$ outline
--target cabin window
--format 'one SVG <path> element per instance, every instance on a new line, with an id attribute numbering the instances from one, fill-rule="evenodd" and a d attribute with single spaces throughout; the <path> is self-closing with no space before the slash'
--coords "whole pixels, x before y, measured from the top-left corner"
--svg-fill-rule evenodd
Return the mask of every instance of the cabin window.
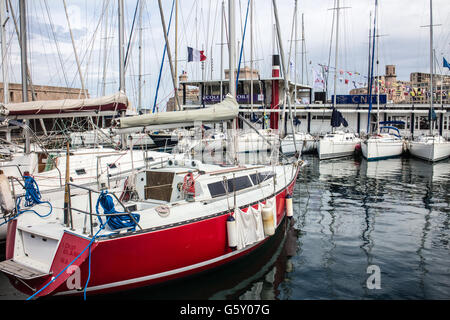
<path id="1" fill-rule="evenodd" d="M 116 164 L 114 163 L 110 163 L 112 164 L 107 164 L 110 169 L 114 169 L 117 168 Z"/>
<path id="2" fill-rule="evenodd" d="M 260 184 L 262 182 L 273 177 L 275 172 L 269 171 L 265 172 L 262 172 L 249 175 L 254 185 Z"/>
<path id="3" fill-rule="evenodd" d="M 252 184 L 248 176 L 242 176 L 236 178 L 227 180 L 227 182 L 228 194 L 232 194 L 234 192 L 234 188 L 238 191 L 252 186 Z M 217 197 L 225 195 L 227 191 L 225 187 L 225 183 L 222 181 L 218 182 L 214 183 L 208 184 L 208 188 L 212 197 Z"/>
<path id="4" fill-rule="evenodd" d="M 86 174 L 86 170 L 83 168 L 79 169 L 76 169 L 75 171 L 77 175 L 82 175 Z"/>

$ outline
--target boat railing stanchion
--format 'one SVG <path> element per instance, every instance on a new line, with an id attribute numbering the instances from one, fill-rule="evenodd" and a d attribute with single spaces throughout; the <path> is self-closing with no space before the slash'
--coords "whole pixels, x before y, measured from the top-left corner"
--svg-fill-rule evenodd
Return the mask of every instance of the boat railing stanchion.
<path id="1" fill-rule="evenodd" d="M 90 226 L 90 235 L 92 238 L 93 234 L 93 222 L 92 209 L 93 211 L 92 204 L 92 193 L 89 189 L 89 210 Z"/>

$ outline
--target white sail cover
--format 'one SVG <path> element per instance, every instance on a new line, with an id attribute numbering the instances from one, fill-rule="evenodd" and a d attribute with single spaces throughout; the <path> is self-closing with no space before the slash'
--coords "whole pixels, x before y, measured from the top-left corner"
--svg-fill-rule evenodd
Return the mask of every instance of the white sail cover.
<path id="1" fill-rule="evenodd" d="M 153 125 L 169 124 L 198 121 L 222 121 L 231 120 L 237 117 L 239 112 L 239 107 L 235 98 L 231 95 L 227 94 L 226 98 L 221 102 L 211 107 L 191 110 L 168 112 L 164 112 L 116 119 L 120 128 L 125 128 L 146 126 Z"/>
<path id="2" fill-rule="evenodd" d="M 114 111 L 127 110 L 129 103 L 127 96 L 122 92 L 118 92 L 112 95 L 97 98 L 81 99 L 46 100 L 40 101 L 33 101 L 21 103 L 12 103 L 4 105 L 1 112 L 6 116 L 34 115 L 45 114 L 55 114 L 88 111 Z"/>

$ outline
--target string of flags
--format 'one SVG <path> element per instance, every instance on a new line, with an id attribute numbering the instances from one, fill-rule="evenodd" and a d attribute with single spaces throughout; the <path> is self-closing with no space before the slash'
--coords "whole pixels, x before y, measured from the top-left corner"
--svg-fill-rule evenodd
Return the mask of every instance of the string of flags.
<path id="1" fill-rule="evenodd" d="M 340 75 L 338 79 L 341 83 L 348 84 L 352 83 L 354 88 L 367 87 L 367 76 L 362 75 L 359 71 L 350 71 L 339 69 L 338 71 Z M 324 73 L 330 72 L 335 72 L 336 68 L 325 65 L 318 63 L 320 67 L 319 70 L 313 68 L 314 78 L 314 89 L 325 89 Z"/>
<path id="2" fill-rule="evenodd" d="M 378 86 L 380 89 L 380 93 L 384 93 L 402 95 L 416 97 L 426 96 L 429 97 L 431 92 L 426 88 L 416 87 L 400 82 L 390 82 L 383 79 L 375 79 L 372 88 L 374 93 L 378 93 Z M 348 71 L 341 69 L 338 70 L 340 76 L 338 80 L 346 85 L 351 83 L 354 88 L 367 88 L 367 77 L 356 71 Z M 318 63 L 319 69 L 313 68 L 314 81 L 313 85 L 315 89 L 325 89 L 324 73 L 329 72 L 336 72 L 336 68 Z M 445 90 L 441 90 L 437 88 L 433 95 L 440 94 L 445 98 L 449 93 Z M 450 69 L 450 63 L 443 57 L 443 67 Z M 378 80 L 379 86 L 377 84 Z"/>

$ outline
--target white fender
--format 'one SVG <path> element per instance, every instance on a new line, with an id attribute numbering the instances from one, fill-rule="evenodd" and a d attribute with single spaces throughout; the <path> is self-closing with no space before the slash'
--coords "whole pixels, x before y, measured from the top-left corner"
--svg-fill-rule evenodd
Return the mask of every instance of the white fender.
<path id="1" fill-rule="evenodd" d="M 237 246 L 237 229 L 236 222 L 235 218 L 231 215 L 230 214 L 227 218 L 227 230 L 228 240 L 228 244 L 230 248 L 235 249 Z"/>
<path id="2" fill-rule="evenodd" d="M 263 206 L 262 211 L 262 217 L 263 221 L 264 233 L 265 235 L 270 236 L 274 234 L 275 232 L 274 220 L 273 207 L 272 203 L 267 203 Z"/>
<path id="3" fill-rule="evenodd" d="M 15 207 L 13 198 L 8 179 L 5 174 L 4 175 L 2 171 L 0 174 L 0 206 L 3 212 L 4 213 L 8 213 L 14 210 L 14 206 Z"/>

